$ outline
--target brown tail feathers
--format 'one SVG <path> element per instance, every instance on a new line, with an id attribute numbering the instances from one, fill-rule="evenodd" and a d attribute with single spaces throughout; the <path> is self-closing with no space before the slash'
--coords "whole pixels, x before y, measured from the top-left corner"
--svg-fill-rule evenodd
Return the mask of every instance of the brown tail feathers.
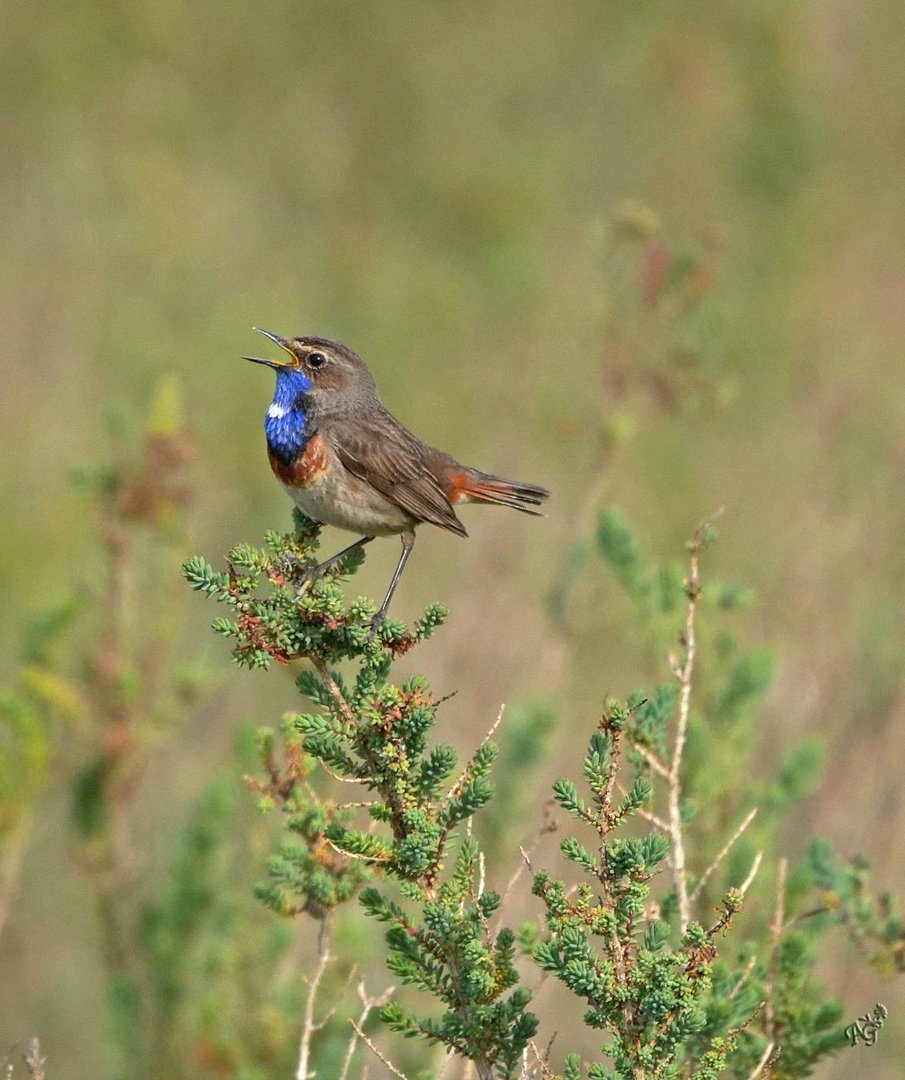
<path id="1" fill-rule="evenodd" d="M 454 503 L 470 501 L 505 506 L 536 516 L 542 516 L 540 512 L 532 508 L 541 504 L 550 496 L 550 492 L 542 487 L 515 482 L 474 469 L 464 469 L 450 476 L 451 484 L 450 501 Z"/>

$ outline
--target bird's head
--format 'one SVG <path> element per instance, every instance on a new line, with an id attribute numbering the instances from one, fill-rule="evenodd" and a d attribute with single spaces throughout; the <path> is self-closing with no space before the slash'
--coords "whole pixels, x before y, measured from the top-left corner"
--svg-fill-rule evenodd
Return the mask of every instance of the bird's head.
<path id="1" fill-rule="evenodd" d="M 280 347 L 287 356 L 278 360 L 247 356 L 243 358 L 270 367 L 277 373 L 277 397 L 290 400 L 303 396 L 308 407 L 312 408 L 321 416 L 348 413 L 353 414 L 379 402 L 375 384 L 363 361 L 350 349 L 338 342 L 324 338 L 311 336 L 284 338 L 265 330 L 256 330 Z"/>

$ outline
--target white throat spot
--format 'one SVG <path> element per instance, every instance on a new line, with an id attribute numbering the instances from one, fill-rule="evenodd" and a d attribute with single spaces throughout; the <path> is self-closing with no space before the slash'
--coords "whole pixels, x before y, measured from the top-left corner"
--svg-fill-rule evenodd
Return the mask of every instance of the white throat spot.
<path id="1" fill-rule="evenodd" d="M 273 419 L 281 419 L 286 415 L 287 409 L 281 405 L 276 402 L 272 403 L 267 412 L 267 416 Z"/>

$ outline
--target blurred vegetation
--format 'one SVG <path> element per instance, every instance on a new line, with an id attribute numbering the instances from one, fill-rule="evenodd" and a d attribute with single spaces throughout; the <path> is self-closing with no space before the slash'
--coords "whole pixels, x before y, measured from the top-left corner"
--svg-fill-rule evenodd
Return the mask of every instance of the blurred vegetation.
<path id="1" fill-rule="evenodd" d="M 797 745 L 813 764 L 821 736 L 824 782 L 777 832 L 793 859 L 816 833 L 871 857 L 880 892 L 903 880 L 902 715 L 905 411 L 903 110 L 905 21 L 893 0 L 872 3 L 582 4 L 269 3 L 253 12 L 204 2 L 59 5 L 40 0 L 3 11 L 0 301 L 5 345 L 0 446 L 2 641 L 0 1047 L 40 1034 L 56 1078 L 106 1074 L 100 1039 L 107 984 L 95 890 L 86 886 L 85 833 L 71 819 L 73 778 L 83 776 L 83 810 L 94 812 L 104 785 L 98 716 L 82 681 L 108 564 L 74 470 L 139 452 L 139 428 L 159 387 L 179 383 L 198 451 L 185 470 L 195 499 L 175 524 L 137 526 L 136 595 L 179 605 L 161 618 L 180 677 L 140 732 L 129 814 L 146 881 L 167 879 L 179 841 L 216 810 L 202 796 L 226 769 L 234 792 L 236 728 L 282 712 L 291 689 L 277 679 L 210 676 L 198 610 L 183 616 L 177 566 L 192 549 L 219 550 L 287 521 L 285 498 L 268 475 L 259 423 L 271 389 L 240 360 L 251 324 L 344 337 L 369 359 L 388 405 L 414 430 L 476 464 L 546 484 L 556 492 L 548 520 L 535 529 L 488 511 L 469 515 L 467 544 L 438 534 L 418 550 L 397 600 L 404 616 L 439 596 L 453 611 L 443 642 L 423 646 L 421 664 L 453 699 L 460 749 L 479 741 L 502 703 L 548 733 L 534 788 L 546 792 L 577 735 L 550 715 L 594 715 L 604 694 L 648 683 L 655 650 L 641 650 L 630 598 L 583 582 L 602 502 L 622 506 L 661 562 L 706 512 L 726 506 L 720 572 L 755 585 L 760 601 L 748 623 L 777 658 L 773 683 L 757 713 L 764 761 L 750 781 L 759 790 Z M 823 977 L 852 1020 L 881 997 L 891 1013 L 876 1047 L 859 1050 L 880 1080 L 899 1075 L 905 1005 L 902 993 L 859 973 L 840 952 Z M 238 850 L 224 914 L 249 930 L 245 948 L 259 954 L 273 926 L 248 898 L 257 874 Z M 516 778 L 499 843 L 531 842 L 543 821 L 528 819 L 525 785 Z M 376 593 L 389 572 L 378 549 L 361 572 L 362 592 Z M 139 659 L 149 644 L 139 603 L 128 628 Z M 765 685 L 765 659 L 740 672 L 739 692 Z M 265 1003 L 252 1026 L 265 1042 L 277 1024 Z M 299 994 L 287 967 L 272 989 Z M 538 757 L 525 737 L 517 759 Z M 204 981 L 194 959 L 183 977 Z M 209 962 L 244 966 L 237 954 Z"/>

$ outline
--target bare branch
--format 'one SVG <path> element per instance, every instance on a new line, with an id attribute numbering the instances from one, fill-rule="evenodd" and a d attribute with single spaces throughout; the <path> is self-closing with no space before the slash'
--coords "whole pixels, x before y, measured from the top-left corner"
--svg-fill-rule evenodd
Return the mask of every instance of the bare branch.
<path id="1" fill-rule="evenodd" d="M 330 960 L 329 945 L 332 927 L 332 919 L 329 913 L 323 919 L 318 940 L 318 962 L 314 973 L 310 980 L 304 1010 L 302 1031 L 299 1046 L 299 1060 L 295 1080 L 307 1080 L 314 1075 L 309 1069 L 309 1065 L 312 1035 L 320 1028 L 314 1019 L 315 1000 L 322 977 Z"/>
<path id="2" fill-rule="evenodd" d="M 345 850 L 337 845 L 334 841 L 324 836 L 324 838 L 327 844 L 340 855 L 347 858 L 371 864 L 376 864 L 385 863 L 390 860 L 390 856 L 386 856 L 366 855 Z"/>
<path id="3" fill-rule="evenodd" d="M 490 740 L 504 719 L 506 704 L 501 704 L 496 718 L 484 736 L 480 741 L 479 746 Z M 445 796 L 445 800 L 449 800 L 460 788 L 467 774 L 469 766 L 467 764 Z"/>
<path id="4" fill-rule="evenodd" d="M 365 983 L 363 979 L 358 983 L 357 992 L 362 1005 L 362 1009 L 357 1022 L 357 1026 L 349 1042 L 343 1064 L 338 1080 L 347 1080 L 349 1070 L 354 1054 L 359 1036 L 358 1031 L 363 1028 L 368 1016 L 372 1010 L 387 1004 L 395 990 L 394 986 L 389 987 L 379 996 L 372 998 L 367 996 L 365 989 Z"/>
<path id="5" fill-rule="evenodd" d="M 726 856 L 732 847 L 745 831 L 758 812 L 758 808 L 756 807 L 751 810 L 704 872 L 696 885 L 689 898 L 691 905 L 697 900 L 709 878 Z"/>
<path id="6" fill-rule="evenodd" d="M 530 1040 L 528 1044 L 540 1068 L 542 1077 L 546 1080 L 553 1080 L 554 1074 L 547 1063 L 547 1059 L 542 1055 L 534 1041 Z"/>
<path id="7" fill-rule="evenodd" d="M 642 807 L 636 807 L 634 812 L 658 829 L 664 832 L 669 832 L 669 827 L 668 823 L 651 811 Z M 623 785 L 617 783 L 616 786 L 620 794 L 625 798 L 628 794 Z"/>
<path id="8" fill-rule="evenodd" d="M 672 756 L 667 779 L 668 793 L 668 817 L 672 851 L 672 867 L 679 911 L 681 933 L 685 932 L 691 920 L 691 907 L 687 889 L 686 862 L 681 819 L 681 789 L 680 772 L 690 711 L 692 683 L 696 651 L 695 618 L 697 604 L 700 597 L 699 557 L 703 547 L 703 532 L 712 517 L 697 527 L 690 544 L 689 573 L 685 585 L 687 599 L 685 625 L 682 643 L 684 650 L 683 660 L 671 664 L 680 686 L 679 714 Z"/>
<path id="9" fill-rule="evenodd" d="M 770 1063 L 773 1053 L 776 1048 L 775 1040 L 771 1040 L 768 1044 L 761 1058 L 755 1067 L 749 1075 L 748 1080 L 757 1080 L 757 1077 L 761 1076 Z"/>
<path id="10" fill-rule="evenodd" d="M 367 784 L 368 778 L 350 777 L 345 777 L 340 775 L 320 759 L 318 759 L 318 763 L 325 772 L 338 782 L 349 784 Z"/>
<path id="11" fill-rule="evenodd" d="M 633 741 L 632 748 L 651 766 L 654 771 L 664 779 L 669 780 L 671 774 L 669 769 L 657 755 L 642 743 Z"/>
<path id="12" fill-rule="evenodd" d="M 784 858 L 779 861 L 777 880 L 775 910 L 770 923 L 771 941 L 770 961 L 765 982 L 766 1003 L 765 1007 L 766 1029 L 768 1035 L 775 1041 L 775 1013 L 773 1003 L 774 971 L 777 949 L 784 927 L 784 907 L 785 887 L 788 864 L 788 860 Z"/>
<path id="13" fill-rule="evenodd" d="M 686 663 L 679 676 L 682 681 L 682 689 L 679 717 L 671 772 L 668 778 L 668 814 L 672 851 L 673 875 L 679 909 L 681 933 L 685 933 L 690 921 L 690 905 L 687 890 L 685 856 L 680 809 L 681 794 L 679 772 L 684 745 L 690 701 L 691 675 L 694 653 L 693 613 L 696 601 L 690 599 L 688 606 L 689 615 L 686 626 L 690 628 L 690 636 L 686 637 L 687 646 Z"/>
<path id="14" fill-rule="evenodd" d="M 778 942 L 783 932 L 784 922 L 784 902 L 785 886 L 788 867 L 788 860 L 784 858 L 779 861 L 777 884 L 777 891 L 775 912 L 771 925 L 771 931 L 774 947 Z"/>
<path id="15" fill-rule="evenodd" d="M 350 1018 L 349 1022 L 355 1031 L 359 1039 L 364 1042 L 375 1055 L 393 1074 L 403 1080 L 408 1080 L 405 1076 L 379 1049 L 364 1032 L 359 1024 Z"/>
<path id="16" fill-rule="evenodd" d="M 33 1037 L 30 1042 L 24 1059 L 28 1068 L 32 1080 L 45 1080 L 45 1075 L 44 1066 L 46 1058 L 42 1057 L 40 1043 L 38 1037 Z"/>
<path id="17" fill-rule="evenodd" d="M 497 916 L 497 928 L 499 928 L 507 902 L 525 869 L 532 873 L 531 855 L 537 847 L 542 837 L 557 830 L 559 826 L 551 812 L 555 800 L 549 799 L 544 805 L 544 820 L 527 849 L 520 845 L 519 849 L 521 858 L 507 884 L 502 894 Z"/>
<path id="18" fill-rule="evenodd" d="M 332 675 L 325 660 L 314 653 L 310 658 L 311 662 L 335 703 L 344 720 L 353 728 L 357 726 L 355 714 Z"/>
<path id="19" fill-rule="evenodd" d="M 746 878 L 740 887 L 740 891 L 743 897 L 750 887 L 759 869 L 763 856 L 763 852 L 758 852 L 753 860 L 752 865 Z"/>
<path id="20" fill-rule="evenodd" d="M 731 1000 L 735 997 L 749 977 L 754 968 L 757 959 L 756 954 L 752 954 L 743 973 L 736 982 L 729 994 L 727 1000 Z"/>

